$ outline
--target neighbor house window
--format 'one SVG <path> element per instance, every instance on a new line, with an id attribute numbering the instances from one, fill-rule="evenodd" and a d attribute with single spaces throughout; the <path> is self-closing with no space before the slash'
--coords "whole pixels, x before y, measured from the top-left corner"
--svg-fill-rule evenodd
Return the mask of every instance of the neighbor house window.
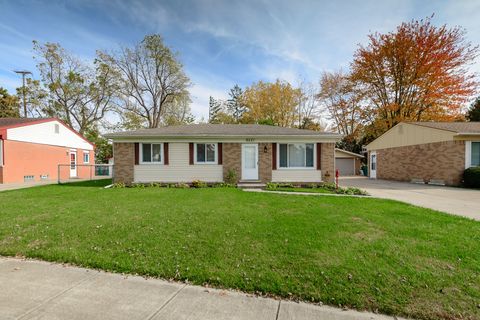
<path id="1" fill-rule="evenodd" d="M 471 145 L 471 166 L 480 166 L 480 142 L 472 142 Z"/>
<path id="2" fill-rule="evenodd" d="M 314 144 L 306 143 L 298 143 L 296 144 L 279 144 L 279 168 L 314 168 Z"/>
<path id="3" fill-rule="evenodd" d="M 54 127 L 54 131 L 57 135 L 59 132 L 59 124 L 55 124 Z"/>
<path id="4" fill-rule="evenodd" d="M 142 153 L 141 151 L 142 158 L 141 162 L 144 163 L 161 163 L 162 161 L 161 153 L 162 149 L 162 144 L 152 143 L 142 143 Z"/>
<path id="5" fill-rule="evenodd" d="M 3 140 L 0 140 L 0 167 L 3 166 Z"/>
<path id="6" fill-rule="evenodd" d="M 196 163 L 216 163 L 216 156 L 217 144 L 213 143 L 198 143 L 194 146 L 196 146 L 196 153 L 195 151 L 196 159 Z"/>
<path id="7" fill-rule="evenodd" d="M 86 165 L 87 164 L 90 162 L 90 153 L 88 152 L 84 152 L 83 155 L 83 161 Z"/>

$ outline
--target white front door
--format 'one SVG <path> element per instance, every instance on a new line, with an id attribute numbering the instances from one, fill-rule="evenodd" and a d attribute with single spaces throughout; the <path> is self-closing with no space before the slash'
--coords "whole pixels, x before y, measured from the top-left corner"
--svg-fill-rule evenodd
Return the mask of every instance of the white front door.
<path id="1" fill-rule="evenodd" d="M 376 179 L 377 161 L 377 156 L 376 152 L 371 152 L 370 155 L 370 178 Z"/>
<path id="2" fill-rule="evenodd" d="M 76 151 L 70 151 L 70 177 L 77 177 L 77 155 Z"/>
<path id="3" fill-rule="evenodd" d="M 242 180 L 258 180 L 258 144 L 242 144 Z"/>

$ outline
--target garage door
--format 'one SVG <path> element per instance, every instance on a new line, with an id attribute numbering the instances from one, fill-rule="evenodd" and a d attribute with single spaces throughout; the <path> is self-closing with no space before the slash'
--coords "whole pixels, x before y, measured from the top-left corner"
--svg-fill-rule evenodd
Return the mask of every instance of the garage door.
<path id="1" fill-rule="evenodd" d="M 336 169 L 340 170 L 339 171 L 340 176 L 345 176 L 354 175 L 354 158 L 336 158 L 335 161 Z"/>

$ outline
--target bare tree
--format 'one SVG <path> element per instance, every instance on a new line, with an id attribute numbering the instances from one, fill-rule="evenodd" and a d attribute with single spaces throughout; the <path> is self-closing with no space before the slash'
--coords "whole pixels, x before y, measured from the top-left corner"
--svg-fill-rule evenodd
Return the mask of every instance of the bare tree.
<path id="1" fill-rule="evenodd" d="M 364 109 L 361 105 L 363 97 L 362 91 L 357 88 L 355 83 L 352 82 L 350 78 L 341 71 L 331 73 L 325 72 L 321 75 L 320 86 L 320 90 L 318 97 L 322 105 L 327 111 L 329 119 L 333 121 L 335 130 L 341 134 L 347 136 L 356 137 L 363 125 L 365 114 Z"/>
<path id="2" fill-rule="evenodd" d="M 112 71 L 99 61 L 95 61 L 92 66 L 79 60 L 56 43 L 49 43 L 41 44 L 34 40 L 35 59 L 41 76 L 41 84 L 34 82 L 29 83 L 29 94 L 31 99 L 35 99 L 41 106 L 41 110 L 35 111 L 51 116 L 59 117 L 74 129 L 83 134 L 88 130 L 95 128 L 100 120 L 104 118 L 107 113 L 113 109 L 112 101 L 116 91 L 115 76 Z"/>
<path id="3" fill-rule="evenodd" d="M 171 110 L 180 103 L 184 104 L 189 101 L 189 91 L 190 81 L 184 72 L 182 64 L 177 60 L 177 54 L 173 53 L 164 43 L 160 35 L 147 35 L 139 44 L 132 48 L 123 47 L 117 52 L 112 53 L 98 52 L 99 59 L 117 73 L 120 79 L 120 92 L 123 97 L 120 110 L 133 114 L 143 120 L 149 128 L 156 128 L 163 124 L 167 109 Z"/>
<path id="4" fill-rule="evenodd" d="M 297 107 L 298 109 L 298 127 L 303 129 L 314 128 L 313 124 L 318 124 L 316 127 L 320 128 L 321 116 L 321 105 L 320 100 L 318 94 L 318 87 L 311 83 L 305 81 L 301 81 L 299 86 L 302 93 Z"/>

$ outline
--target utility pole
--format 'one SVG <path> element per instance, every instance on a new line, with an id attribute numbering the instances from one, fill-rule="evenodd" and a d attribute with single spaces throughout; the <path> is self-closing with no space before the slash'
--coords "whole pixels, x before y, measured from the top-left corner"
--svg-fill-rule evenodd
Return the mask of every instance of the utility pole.
<path id="1" fill-rule="evenodd" d="M 25 82 L 25 76 L 29 74 L 33 74 L 29 71 L 23 70 L 14 70 L 15 73 L 23 75 L 22 76 L 22 85 L 23 101 L 24 117 L 27 118 L 27 110 L 26 101 Z"/>

